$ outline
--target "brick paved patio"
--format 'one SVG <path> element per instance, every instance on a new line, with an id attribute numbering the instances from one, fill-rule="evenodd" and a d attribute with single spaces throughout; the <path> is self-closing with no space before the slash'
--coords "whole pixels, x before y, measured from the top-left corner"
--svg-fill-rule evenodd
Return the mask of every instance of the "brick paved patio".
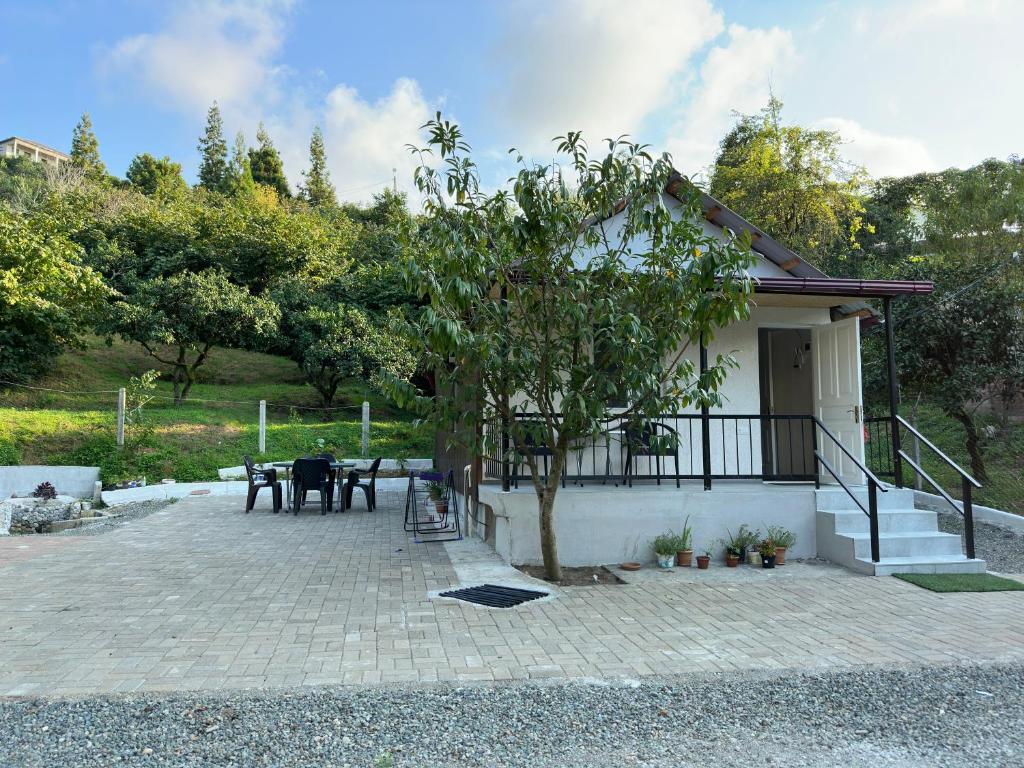
<path id="1" fill-rule="evenodd" d="M 402 530 L 400 511 L 274 517 L 264 505 L 244 516 L 242 498 L 196 496 L 105 535 L 33 542 L 25 537 L 0 538 L 0 695 L 62 694 L 340 683 L 627 676 L 767 668 L 794 668 L 886 663 L 933 663 L 1024 658 L 1024 593 L 937 595 L 891 578 L 868 578 L 825 567 L 754 580 L 642 578 L 626 586 L 599 586 L 561 590 L 553 599 L 502 612 L 428 597 L 459 582 L 457 564 L 481 545 L 414 544 Z"/>

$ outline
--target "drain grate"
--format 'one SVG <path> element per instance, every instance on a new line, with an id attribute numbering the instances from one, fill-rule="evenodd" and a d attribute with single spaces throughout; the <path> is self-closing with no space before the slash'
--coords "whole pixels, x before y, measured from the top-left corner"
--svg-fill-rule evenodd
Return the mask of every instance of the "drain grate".
<path id="1" fill-rule="evenodd" d="M 545 592 L 486 584 L 484 585 L 439 593 L 443 597 L 450 597 L 489 607 L 510 608 L 525 602 L 548 596 Z"/>

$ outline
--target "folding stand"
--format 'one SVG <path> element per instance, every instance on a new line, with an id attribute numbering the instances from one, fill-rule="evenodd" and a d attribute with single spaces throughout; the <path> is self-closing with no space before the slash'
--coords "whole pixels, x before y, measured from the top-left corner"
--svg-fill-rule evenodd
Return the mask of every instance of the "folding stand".
<path id="1" fill-rule="evenodd" d="M 458 496 L 454 487 L 454 472 L 450 470 L 445 474 L 439 472 L 425 471 L 418 473 L 410 471 L 406 502 L 404 528 L 405 532 L 413 532 L 415 543 L 453 541 L 462 539 L 459 515 Z M 427 482 L 443 483 L 443 492 L 440 500 L 431 500 L 425 486 Z M 429 535 L 427 539 L 419 538 L 423 535 Z"/>

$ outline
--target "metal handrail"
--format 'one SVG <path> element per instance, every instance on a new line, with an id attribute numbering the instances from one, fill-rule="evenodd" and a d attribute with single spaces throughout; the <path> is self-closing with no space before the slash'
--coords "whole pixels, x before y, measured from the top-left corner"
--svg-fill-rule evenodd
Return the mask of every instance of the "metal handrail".
<path id="1" fill-rule="evenodd" d="M 845 447 L 839 440 L 816 416 L 812 416 L 814 423 L 820 428 L 822 432 L 832 440 L 840 449 L 858 468 L 863 473 L 880 488 L 883 492 L 888 492 L 881 480 L 872 472 Z"/>
<path id="2" fill-rule="evenodd" d="M 972 488 L 983 488 L 980 483 L 924 436 L 913 426 L 897 414 L 896 420 L 910 431 L 918 440 L 922 442 L 961 476 L 962 507 L 918 464 L 901 449 L 896 452 L 897 461 L 901 459 L 906 462 L 924 479 L 964 518 L 964 533 L 966 554 L 968 558 L 975 559 L 976 553 L 974 535 Z"/>
<path id="3" fill-rule="evenodd" d="M 969 482 L 977 489 L 981 489 L 982 485 L 961 467 L 944 453 L 940 449 L 924 436 L 912 425 L 901 416 L 896 416 L 897 421 L 909 430 L 918 440 L 922 442 L 928 447 L 940 458 L 948 465 L 956 471 L 961 477 Z"/>
<path id="4" fill-rule="evenodd" d="M 872 514 L 865 507 L 826 459 L 822 455 L 820 449 L 814 452 L 817 459 L 854 501 L 864 514 L 870 518 Z"/>

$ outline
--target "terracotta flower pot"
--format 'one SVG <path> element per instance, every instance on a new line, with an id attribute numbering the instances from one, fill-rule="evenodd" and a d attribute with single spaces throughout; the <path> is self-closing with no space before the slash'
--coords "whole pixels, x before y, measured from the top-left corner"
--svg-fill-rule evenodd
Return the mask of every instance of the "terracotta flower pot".
<path id="1" fill-rule="evenodd" d="M 776 554 L 775 563 L 777 566 L 781 566 L 785 565 L 786 547 L 776 547 Z"/>
<path id="2" fill-rule="evenodd" d="M 739 561 L 739 555 L 727 555 L 725 559 L 727 567 L 732 568 L 737 568 Z"/>
<path id="3" fill-rule="evenodd" d="M 676 552 L 676 565 L 682 567 L 686 567 L 688 568 L 692 566 L 693 550 L 681 550 Z"/>
<path id="4" fill-rule="evenodd" d="M 709 568 L 710 562 L 711 557 L 704 555 L 696 557 L 697 561 L 698 569 L 704 570 Z"/>
<path id="5" fill-rule="evenodd" d="M 437 511 L 438 515 L 446 515 L 448 511 L 448 500 L 435 500 L 434 504 Z"/>

